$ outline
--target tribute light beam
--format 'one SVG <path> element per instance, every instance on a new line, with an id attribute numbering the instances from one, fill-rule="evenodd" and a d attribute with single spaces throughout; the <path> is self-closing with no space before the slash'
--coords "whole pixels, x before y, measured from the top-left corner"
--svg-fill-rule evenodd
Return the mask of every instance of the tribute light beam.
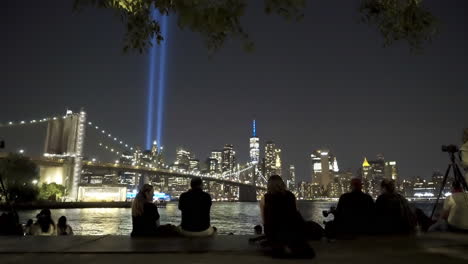
<path id="1" fill-rule="evenodd" d="M 162 33 L 165 39 L 160 48 L 161 53 L 160 58 L 160 69 L 159 73 L 160 73 L 158 85 L 158 98 L 157 113 L 156 136 L 159 148 L 161 148 L 162 144 L 163 122 L 164 102 L 163 102 L 166 85 L 166 78 L 165 74 L 167 65 L 166 60 L 168 32 L 168 28 L 169 20 L 167 16 L 163 16 L 161 20 L 162 26 Z"/>
<path id="2" fill-rule="evenodd" d="M 150 51 L 149 66 L 148 102 L 147 107 L 147 119 L 146 142 L 146 148 L 150 150 L 154 137 L 154 126 L 156 126 L 156 141 L 158 142 L 159 148 L 162 146 L 162 139 L 164 111 L 164 97 L 166 85 L 166 80 L 165 75 L 167 62 L 166 64 L 167 41 L 169 20 L 167 16 L 159 14 L 157 10 L 153 10 L 153 16 L 155 20 L 159 21 L 161 28 L 161 32 L 165 39 L 159 46 L 154 38 L 151 40 L 152 46 Z M 157 84 L 157 98 L 156 123 L 154 119 L 155 106 L 154 108 L 156 82 Z M 159 68 L 156 71 L 156 63 L 158 63 Z"/>
<path id="3" fill-rule="evenodd" d="M 152 46 L 150 50 L 149 59 L 149 71 L 148 90 L 147 113 L 147 117 L 146 140 L 146 149 L 150 149 L 153 136 L 153 121 L 154 103 L 153 105 L 154 99 L 154 95 L 155 63 L 156 59 L 157 45 L 155 37 L 153 37 L 151 41 Z M 157 12 L 153 12 L 154 18 L 157 19 L 156 13 Z"/>

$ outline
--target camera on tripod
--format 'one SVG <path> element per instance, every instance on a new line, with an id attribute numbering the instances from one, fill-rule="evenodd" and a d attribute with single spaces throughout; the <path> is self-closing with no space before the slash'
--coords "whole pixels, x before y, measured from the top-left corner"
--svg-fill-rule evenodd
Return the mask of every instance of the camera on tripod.
<path id="1" fill-rule="evenodd" d="M 452 145 L 442 145 L 441 149 L 442 149 L 443 152 L 454 153 L 458 152 L 459 150 L 459 149 L 456 145 L 450 144 Z"/>

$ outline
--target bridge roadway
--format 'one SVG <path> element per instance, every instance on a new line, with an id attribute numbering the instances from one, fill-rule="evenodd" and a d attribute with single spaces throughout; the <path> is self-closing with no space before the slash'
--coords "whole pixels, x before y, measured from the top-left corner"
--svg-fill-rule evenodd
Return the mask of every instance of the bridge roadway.
<path id="1" fill-rule="evenodd" d="M 110 163 L 95 162 L 89 161 L 84 161 L 82 167 L 82 168 L 87 169 L 98 169 L 114 171 L 120 171 L 133 172 L 151 175 L 157 175 L 173 177 L 183 177 L 188 178 L 201 177 L 202 179 L 225 184 L 242 187 L 254 187 L 261 190 L 266 190 L 266 188 L 261 186 L 254 186 L 249 183 L 244 183 L 236 181 L 227 180 L 203 175 L 198 175 L 171 170 L 167 169 L 155 168 L 151 168 L 143 166 L 134 166 L 122 164 Z M 52 159 L 36 158 L 32 158 L 32 161 L 38 165 L 49 166 L 62 166 L 68 162 L 62 159 Z"/>

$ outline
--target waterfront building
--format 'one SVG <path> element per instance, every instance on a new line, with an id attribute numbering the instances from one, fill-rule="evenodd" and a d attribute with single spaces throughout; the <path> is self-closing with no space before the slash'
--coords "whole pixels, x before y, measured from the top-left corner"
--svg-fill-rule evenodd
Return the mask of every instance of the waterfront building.
<path id="1" fill-rule="evenodd" d="M 174 163 L 174 167 L 177 169 L 186 171 L 189 169 L 190 165 L 190 159 L 192 159 L 193 158 L 191 153 L 188 151 L 182 148 L 178 148 L 176 154 L 176 159 Z"/>
<path id="2" fill-rule="evenodd" d="M 294 165 L 290 165 L 289 168 L 286 183 L 287 187 L 290 191 L 295 192 L 296 190 L 296 178 L 295 167 Z"/>
<path id="3" fill-rule="evenodd" d="M 361 171 L 363 180 L 363 187 L 364 191 L 370 194 L 371 196 L 376 197 L 380 194 L 380 185 L 383 179 L 385 179 L 385 161 L 383 155 L 379 154 L 376 160 L 367 160 L 367 158 L 364 158 Z"/>
<path id="4" fill-rule="evenodd" d="M 328 197 L 333 198 L 338 198 L 343 194 L 348 192 L 349 191 L 350 181 L 353 176 L 353 173 L 349 170 L 345 170 L 347 171 L 343 171 L 336 173 L 334 173 L 333 178 L 328 187 L 327 190 Z"/>
<path id="5" fill-rule="evenodd" d="M 223 149 L 222 156 L 222 170 L 223 172 L 232 171 L 235 169 L 236 163 L 236 154 L 234 150 L 234 148 L 232 144 L 226 144 Z"/>
<path id="6" fill-rule="evenodd" d="M 252 127 L 252 136 L 249 141 L 249 145 L 250 151 L 249 150 L 250 156 L 250 163 L 254 165 L 256 165 L 259 163 L 260 157 L 259 138 L 258 136 L 257 138 L 256 124 L 256 120 L 253 120 Z"/>
<path id="7" fill-rule="evenodd" d="M 217 159 L 212 158 L 208 158 L 206 162 L 207 170 L 208 173 L 212 174 L 216 174 L 218 171 L 219 166 L 218 161 Z"/>
<path id="8" fill-rule="evenodd" d="M 324 149 L 314 151 L 311 155 L 312 171 L 312 183 L 320 186 L 324 189 L 327 189 L 329 185 L 332 181 L 335 174 L 339 172 L 338 163 L 336 157 L 329 152 L 331 151 Z"/>
<path id="9" fill-rule="evenodd" d="M 199 160 L 197 159 L 190 159 L 189 162 L 189 171 L 197 172 L 200 171 L 200 167 Z"/>
<path id="10" fill-rule="evenodd" d="M 277 148 L 275 150 L 275 163 L 274 170 L 276 175 L 282 176 L 282 168 L 281 153 L 281 149 Z"/>
<path id="11" fill-rule="evenodd" d="M 394 180 L 397 183 L 399 181 L 398 176 L 398 171 L 396 161 L 389 161 L 385 162 L 385 178 L 388 179 Z"/>
<path id="12" fill-rule="evenodd" d="M 219 172 L 218 173 L 222 172 L 222 162 L 223 152 L 218 150 L 216 150 L 211 152 L 210 159 L 213 159 L 217 161 L 216 163 L 216 167 L 215 172 Z"/>
<path id="13" fill-rule="evenodd" d="M 277 148 L 274 142 L 272 141 L 268 141 L 265 145 L 265 157 L 264 159 L 263 170 L 265 177 L 269 177 L 272 175 L 277 175 L 281 176 L 282 174 L 281 150 L 281 149 Z"/>

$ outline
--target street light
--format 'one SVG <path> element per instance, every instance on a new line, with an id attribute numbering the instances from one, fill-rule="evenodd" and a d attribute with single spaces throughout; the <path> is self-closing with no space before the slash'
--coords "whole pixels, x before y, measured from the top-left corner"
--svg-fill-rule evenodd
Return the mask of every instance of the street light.
<path id="1" fill-rule="evenodd" d="M 23 154 L 24 153 L 24 149 L 20 149 L 18 152 L 19 154 Z"/>
<path id="2" fill-rule="evenodd" d="M 36 185 L 38 183 L 38 179 L 37 181 L 36 179 L 32 181 L 32 184 Z"/>

